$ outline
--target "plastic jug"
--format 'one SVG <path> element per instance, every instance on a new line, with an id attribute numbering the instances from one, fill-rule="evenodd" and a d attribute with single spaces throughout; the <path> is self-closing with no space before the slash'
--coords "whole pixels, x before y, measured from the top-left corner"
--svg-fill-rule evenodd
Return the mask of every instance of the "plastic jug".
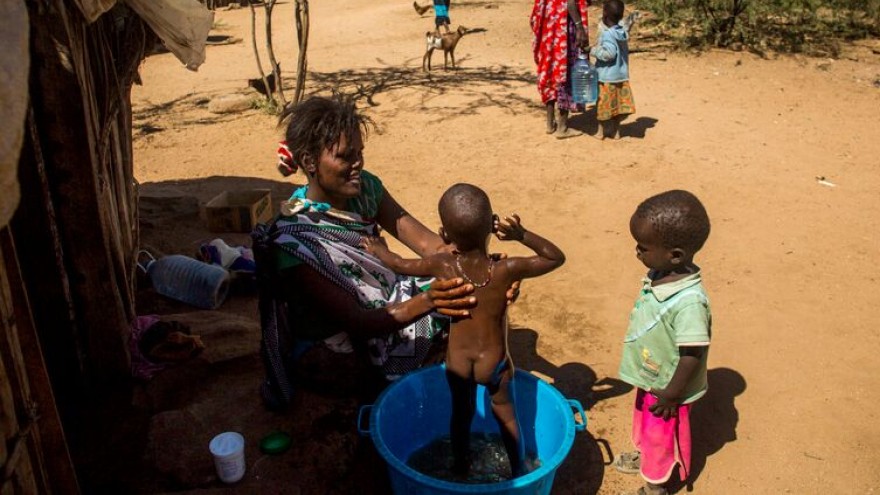
<path id="1" fill-rule="evenodd" d="M 588 105 L 593 104 L 597 101 L 598 93 L 598 77 L 596 71 L 590 63 L 588 55 L 583 50 L 579 50 L 578 56 L 572 68 L 571 81 L 573 101 L 577 104 Z"/>
<path id="2" fill-rule="evenodd" d="M 183 255 L 169 255 L 156 259 L 149 253 L 141 250 L 140 254 L 145 255 L 149 258 L 145 265 L 137 264 L 147 275 L 156 291 L 164 296 L 204 309 L 215 309 L 220 306 L 229 292 L 230 274 L 222 267 L 205 263 Z"/>

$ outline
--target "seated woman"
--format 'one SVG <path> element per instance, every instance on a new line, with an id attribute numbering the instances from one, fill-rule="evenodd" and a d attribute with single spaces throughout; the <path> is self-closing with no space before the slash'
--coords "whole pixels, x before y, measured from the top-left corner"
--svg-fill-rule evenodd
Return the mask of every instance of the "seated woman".
<path id="1" fill-rule="evenodd" d="M 378 235 L 380 227 L 422 257 L 446 248 L 441 239 L 403 209 L 375 176 L 364 170 L 363 141 L 369 120 L 357 112 L 353 102 L 339 97 L 329 98 L 313 97 L 286 110 L 281 120 L 286 123 L 286 165 L 289 173 L 302 168 L 309 183 L 296 190 L 273 223 L 254 232 L 254 245 L 261 282 L 262 351 L 269 377 L 262 390 L 268 404 L 282 405 L 290 401 L 294 374 L 326 388 L 354 384 L 366 368 L 349 356 L 369 357 L 370 368 L 390 380 L 421 366 L 433 355 L 441 355 L 449 317 L 467 317 L 475 302 L 473 287 L 459 278 L 448 280 L 420 280 L 395 274 L 360 247 L 362 237 Z M 349 371 L 347 379 L 331 380 L 328 374 L 338 374 L 342 368 Z M 517 291 L 515 284 L 508 295 L 512 298 Z"/>

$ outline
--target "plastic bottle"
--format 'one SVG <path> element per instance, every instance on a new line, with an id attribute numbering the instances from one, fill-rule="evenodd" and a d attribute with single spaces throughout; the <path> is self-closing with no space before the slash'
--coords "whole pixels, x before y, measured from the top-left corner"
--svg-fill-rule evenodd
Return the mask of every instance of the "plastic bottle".
<path id="1" fill-rule="evenodd" d="M 590 63 L 588 55 L 583 50 L 579 50 L 578 56 L 572 68 L 571 80 L 573 101 L 577 104 L 588 105 L 596 103 L 598 94 L 598 78 L 595 70 Z"/>
<path id="2" fill-rule="evenodd" d="M 140 268 L 146 273 L 156 291 L 164 296 L 204 309 L 215 309 L 221 305 L 229 292 L 230 278 L 228 271 L 219 266 L 208 264 L 183 255 L 171 255 L 162 257 L 157 260 L 147 252 L 141 251 L 151 259 L 144 265 L 139 264 Z"/>

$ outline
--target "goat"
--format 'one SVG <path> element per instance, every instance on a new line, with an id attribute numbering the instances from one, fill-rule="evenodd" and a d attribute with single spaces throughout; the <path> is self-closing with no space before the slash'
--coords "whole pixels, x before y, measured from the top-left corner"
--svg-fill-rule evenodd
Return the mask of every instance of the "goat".
<path id="1" fill-rule="evenodd" d="M 433 7 L 433 5 L 421 6 L 414 0 L 413 2 L 413 6 L 415 10 L 420 16 L 423 15 Z"/>
<path id="2" fill-rule="evenodd" d="M 274 71 L 266 75 L 266 82 L 269 86 L 268 93 L 262 78 L 248 79 L 248 87 L 254 88 L 258 92 L 263 95 L 268 97 L 270 94 L 274 94 L 276 87 L 275 76 Z M 280 63 L 276 65 L 278 73 L 280 74 Z"/>
<path id="3" fill-rule="evenodd" d="M 469 31 L 463 26 L 459 26 L 457 30 L 447 33 L 440 33 L 436 31 L 430 31 L 426 33 L 426 51 L 423 57 L 423 70 L 431 71 L 431 60 L 433 52 L 436 48 L 441 48 L 444 53 L 444 70 L 448 70 L 447 63 L 451 57 L 453 70 L 456 68 L 454 56 L 454 51 L 458 41 Z"/>

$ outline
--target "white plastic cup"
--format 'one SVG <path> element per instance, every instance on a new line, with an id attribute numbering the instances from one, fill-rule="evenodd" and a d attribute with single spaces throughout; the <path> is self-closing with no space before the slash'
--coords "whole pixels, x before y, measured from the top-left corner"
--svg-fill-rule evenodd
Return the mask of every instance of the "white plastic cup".
<path id="1" fill-rule="evenodd" d="M 217 435 L 209 442 L 209 449 L 214 458 L 214 462 L 217 474 L 221 481 L 225 483 L 234 483 L 242 479 L 245 473 L 245 460 L 244 449 L 245 441 L 243 436 L 236 432 L 225 432 Z"/>

